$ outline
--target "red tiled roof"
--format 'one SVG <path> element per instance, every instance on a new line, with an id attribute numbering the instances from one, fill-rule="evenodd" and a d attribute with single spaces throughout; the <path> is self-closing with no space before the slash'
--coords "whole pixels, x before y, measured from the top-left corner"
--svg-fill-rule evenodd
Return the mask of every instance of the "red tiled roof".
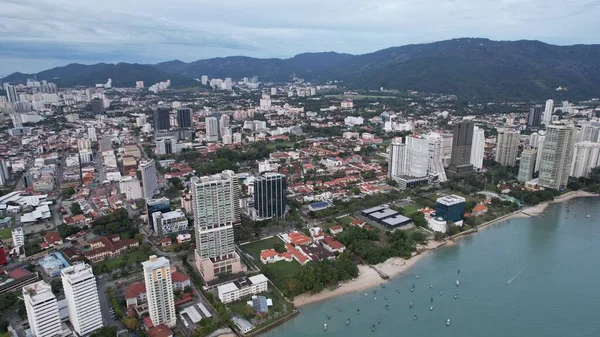
<path id="1" fill-rule="evenodd" d="M 171 277 L 173 282 L 184 282 L 190 280 L 190 277 L 180 272 L 176 271 L 172 272 L 174 273 L 171 273 Z"/>
<path id="2" fill-rule="evenodd" d="M 473 212 L 482 212 L 487 211 L 488 208 L 484 205 L 482 204 L 478 204 L 473 208 Z"/>
<path id="3" fill-rule="evenodd" d="M 267 250 L 263 250 L 260 255 L 262 259 L 268 259 L 277 256 L 278 254 L 275 250 L 271 249 L 265 249 Z"/>
<path id="4" fill-rule="evenodd" d="M 152 328 L 153 326 L 153 324 L 151 319 L 148 315 L 147 317 L 145 317 L 143 321 L 145 326 L 148 328 Z"/>
<path id="5" fill-rule="evenodd" d="M 161 324 L 148 330 L 148 336 L 151 337 L 169 337 L 173 335 L 173 333 L 165 324 Z"/>
<path id="6" fill-rule="evenodd" d="M 49 244 L 55 244 L 53 243 L 58 242 L 62 241 L 62 239 L 59 233 L 50 231 L 51 232 L 47 232 L 44 237 L 45 241 Z"/>
<path id="7" fill-rule="evenodd" d="M 331 230 L 335 231 L 343 229 L 343 226 L 341 225 L 333 225 L 335 226 L 331 226 L 330 229 Z"/>
<path id="8" fill-rule="evenodd" d="M 144 282 L 136 282 L 131 284 L 130 284 L 126 287 L 125 292 L 125 298 L 128 299 L 137 297 L 138 295 L 146 292 L 146 290 Z"/>
<path id="9" fill-rule="evenodd" d="M 324 242 L 327 245 L 333 249 L 336 250 L 340 249 L 344 247 L 344 245 L 330 237 L 325 237 Z"/>
<path id="10" fill-rule="evenodd" d="M 293 231 L 288 234 L 289 238 L 294 245 L 304 245 L 309 244 L 313 241 L 310 238 L 301 233 L 296 231 Z"/>
<path id="11" fill-rule="evenodd" d="M 32 274 L 31 272 L 25 269 L 21 268 L 13 270 L 7 274 L 12 278 L 16 280 L 30 275 Z"/>

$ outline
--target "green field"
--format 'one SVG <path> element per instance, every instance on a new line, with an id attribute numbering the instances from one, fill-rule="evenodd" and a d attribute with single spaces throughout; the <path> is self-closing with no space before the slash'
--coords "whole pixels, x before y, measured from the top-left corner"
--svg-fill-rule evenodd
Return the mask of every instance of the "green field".
<path id="1" fill-rule="evenodd" d="M 0 239 L 10 239 L 12 236 L 12 232 L 11 228 L 4 228 L 0 230 Z"/>
<path id="2" fill-rule="evenodd" d="M 343 225 L 350 225 L 350 223 L 354 220 L 348 216 L 345 216 L 335 220 L 338 220 L 336 221 Z"/>
<path id="3" fill-rule="evenodd" d="M 404 210 L 406 214 L 411 214 L 418 211 L 419 207 L 413 204 L 409 204 L 402 207 Z"/>
<path id="4" fill-rule="evenodd" d="M 240 246 L 240 248 L 248 253 L 258 260 L 260 260 L 260 251 L 267 249 L 274 249 L 275 244 L 279 243 L 283 244 L 283 241 L 276 237 L 266 239 Z"/>
<path id="5" fill-rule="evenodd" d="M 269 267 L 274 269 L 277 271 L 277 275 L 286 280 L 292 279 L 295 275 L 297 271 L 302 267 L 296 260 L 292 260 L 291 262 L 281 261 L 269 264 L 268 263 Z"/>

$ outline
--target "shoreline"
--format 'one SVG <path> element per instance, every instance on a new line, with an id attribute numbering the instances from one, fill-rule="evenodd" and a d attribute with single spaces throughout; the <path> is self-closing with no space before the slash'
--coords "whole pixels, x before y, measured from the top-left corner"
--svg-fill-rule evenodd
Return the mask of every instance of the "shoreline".
<path id="1" fill-rule="evenodd" d="M 478 226 L 476 230 L 460 233 L 441 242 L 430 240 L 427 245 L 416 247 L 419 253 L 408 259 L 404 259 L 397 257 L 391 258 L 382 263 L 373 266 L 392 278 L 407 271 L 423 257 L 431 253 L 431 251 L 441 247 L 450 246 L 458 243 L 458 239 L 503 221 L 518 218 L 523 218 L 542 214 L 551 203 L 558 203 L 568 201 L 575 198 L 584 197 L 600 196 L 599 194 L 592 193 L 579 190 L 566 193 L 551 201 L 544 202 L 537 205 L 521 209 Z M 385 282 L 374 269 L 366 265 L 358 265 L 359 274 L 356 278 L 346 282 L 341 283 L 339 287 L 333 290 L 325 289 L 317 294 L 304 294 L 294 297 L 293 304 L 298 308 L 305 305 L 318 302 L 373 287 Z"/>

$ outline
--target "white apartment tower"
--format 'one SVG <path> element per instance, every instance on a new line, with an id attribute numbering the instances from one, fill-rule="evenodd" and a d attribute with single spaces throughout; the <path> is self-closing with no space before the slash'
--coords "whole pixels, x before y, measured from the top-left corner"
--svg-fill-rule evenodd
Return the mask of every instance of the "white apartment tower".
<path id="1" fill-rule="evenodd" d="M 547 125 L 551 123 L 552 116 L 554 104 L 554 102 L 552 99 L 548 99 L 546 102 L 545 107 L 542 118 L 542 123 Z"/>
<path id="2" fill-rule="evenodd" d="M 518 181 L 519 181 L 524 183 L 533 179 L 533 175 L 535 167 L 537 155 L 537 151 L 534 149 L 526 149 L 522 152 L 521 156 L 518 174 Z"/>
<path id="3" fill-rule="evenodd" d="M 574 128 L 572 124 L 562 123 L 548 125 L 543 146 L 541 150 L 542 154 L 539 176 L 539 182 L 540 186 L 547 188 L 559 189 L 566 186 L 571 167 L 571 162 L 573 155 L 573 138 Z"/>
<path id="4" fill-rule="evenodd" d="M 520 132 L 511 130 L 502 130 L 498 132 L 496 152 L 495 157 L 495 161 L 499 163 L 504 166 L 515 166 L 516 162 L 517 154 L 519 143 Z"/>
<path id="5" fill-rule="evenodd" d="M 219 120 L 219 129 L 221 137 L 222 137 L 228 133 L 228 131 L 230 135 L 230 128 L 229 130 L 230 122 L 230 116 L 226 114 L 222 114 Z"/>
<path id="6" fill-rule="evenodd" d="M 428 175 L 429 161 L 429 142 L 427 138 L 416 136 L 407 136 L 405 139 L 407 151 L 407 175 L 414 177 L 425 177 Z"/>
<path id="7" fill-rule="evenodd" d="M 581 124 L 581 131 L 580 136 L 575 138 L 575 142 L 582 142 L 589 141 L 597 143 L 600 143 L 600 122 L 594 121 L 588 121 Z"/>
<path id="8" fill-rule="evenodd" d="M 207 85 L 208 83 L 208 76 L 206 75 L 202 75 L 201 77 L 201 81 L 202 85 Z"/>
<path id="9" fill-rule="evenodd" d="M 538 172 L 540 168 L 541 164 L 542 155 L 542 151 L 543 145 L 545 141 L 545 135 L 541 135 L 538 137 L 537 144 L 537 152 L 536 161 L 535 165 L 534 172 Z"/>
<path id="10" fill-rule="evenodd" d="M 154 159 L 140 162 L 138 168 L 141 173 L 142 179 L 144 198 L 151 198 L 158 193 L 159 188 L 158 183 L 156 169 Z"/>
<path id="11" fill-rule="evenodd" d="M 80 262 L 61 270 L 61 276 L 67 304 L 69 319 L 77 336 L 83 336 L 87 335 L 103 326 L 101 310 L 95 276 L 90 265 Z"/>
<path id="12" fill-rule="evenodd" d="M 219 274 L 230 273 L 237 273 L 243 270 L 239 257 L 235 250 L 233 226 L 241 221 L 240 217 L 239 198 L 240 190 L 238 178 L 233 171 L 223 171 L 222 173 L 210 176 L 196 177 L 191 178 L 192 201 L 196 238 L 196 265 L 206 282 L 216 278 Z"/>
<path id="13" fill-rule="evenodd" d="M 570 176 L 578 178 L 581 177 L 588 177 L 592 169 L 599 166 L 600 156 L 600 143 L 590 142 L 592 141 L 583 141 L 575 144 L 572 162 L 570 172 Z"/>
<path id="14" fill-rule="evenodd" d="M 164 257 L 158 257 L 152 254 L 148 261 L 142 262 L 149 313 L 153 325 L 156 326 L 160 324 L 164 324 L 169 327 L 174 327 L 176 324 L 176 317 L 171 275 L 170 262 Z"/>
<path id="15" fill-rule="evenodd" d="M 474 126 L 471 154 L 470 162 L 473 166 L 476 171 L 481 171 L 483 167 L 483 163 L 485 146 L 485 130 L 477 126 Z"/>
<path id="16" fill-rule="evenodd" d="M 92 127 L 88 128 L 88 136 L 89 140 L 93 142 L 97 142 L 97 136 L 95 127 Z"/>
<path id="17" fill-rule="evenodd" d="M 391 143 L 390 146 L 388 156 L 388 178 L 393 179 L 397 177 L 406 175 L 406 158 L 405 160 L 406 152 L 406 145 L 397 140 L 397 141 Z"/>
<path id="18" fill-rule="evenodd" d="M 24 286 L 22 290 L 23 299 L 25 306 L 29 323 L 33 337 L 56 337 L 62 335 L 62 329 L 60 316 L 55 295 L 52 293 L 51 286 L 44 281 L 39 281 L 32 284 Z"/>
<path id="19" fill-rule="evenodd" d="M 205 118 L 206 140 L 209 142 L 214 142 L 218 141 L 219 132 L 218 121 L 216 117 L 207 117 Z"/>
<path id="20" fill-rule="evenodd" d="M 437 133 L 432 133 L 427 136 L 429 144 L 429 153 L 428 174 L 433 177 L 437 177 L 437 182 L 446 182 L 447 180 L 443 163 L 443 148 L 442 150 L 443 139 L 441 135 Z"/>

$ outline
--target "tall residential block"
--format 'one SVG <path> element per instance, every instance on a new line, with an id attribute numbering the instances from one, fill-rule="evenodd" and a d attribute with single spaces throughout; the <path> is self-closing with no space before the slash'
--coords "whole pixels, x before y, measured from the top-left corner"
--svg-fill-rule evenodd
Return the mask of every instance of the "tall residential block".
<path id="1" fill-rule="evenodd" d="M 454 125 L 453 134 L 452 154 L 450 164 L 447 170 L 448 177 L 461 176 L 471 174 L 473 171 L 473 166 L 470 162 L 471 158 L 471 151 L 473 139 L 474 122 L 464 121 Z"/>
<path id="2" fill-rule="evenodd" d="M 222 173 L 210 176 L 196 177 L 191 178 L 192 201 L 196 238 L 196 266 L 206 282 L 222 274 L 238 273 L 243 270 L 239 257 L 235 250 L 233 226 L 239 224 L 241 220 L 240 215 L 239 200 L 240 188 L 238 179 L 233 171 L 223 171 Z"/>
<path id="3" fill-rule="evenodd" d="M 285 213 L 286 195 L 286 180 L 284 175 L 276 173 L 266 172 L 257 177 L 254 183 L 254 206 L 257 211 L 258 218 L 282 218 Z"/>
<path id="4" fill-rule="evenodd" d="M 400 140 L 396 140 L 390 144 L 388 156 L 388 179 L 394 179 L 398 177 L 406 175 L 406 158 L 405 160 L 406 153 L 405 146 Z"/>
<path id="5" fill-rule="evenodd" d="M 33 337 L 56 337 L 62 335 L 62 329 L 60 316 L 55 295 L 52 293 L 51 286 L 44 281 L 37 281 L 39 282 L 24 286 L 22 290 L 22 294 L 27 314 L 28 321 Z"/>
<path id="6" fill-rule="evenodd" d="M 589 141 L 597 143 L 600 143 L 600 122 L 592 121 L 588 121 L 581 124 L 581 131 L 579 137 L 574 137 L 574 142 L 582 142 Z"/>
<path id="7" fill-rule="evenodd" d="M 573 155 L 573 138 L 574 128 L 571 124 L 563 123 L 547 125 L 547 130 L 543 146 L 541 150 L 542 154 L 539 176 L 539 185 L 546 188 L 560 189 L 566 187 L 571 167 L 571 162 Z"/>
<path id="8" fill-rule="evenodd" d="M 159 131 L 168 130 L 170 129 L 170 114 L 171 108 L 160 107 L 154 109 L 154 123 L 155 131 Z"/>
<path id="9" fill-rule="evenodd" d="M 512 130 L 501 130 L 498 132 L 496 152 L 495 157 L 495 161 L 504 166 L 515 166 L 519 144 L 520 132 Z"/>
<path id="10" fill-rule="evenodd" d="M 188 108 L 179 108 L 177 112 L 177 119 L 179 128 L 188 129 L 192 128 L 192 110 Z"/>
<path id="11" fill-rule="evenodd" d="M 470 163 L 476 171 L 481 171 L 483 167 L 483 163 L 485 147 L 485 129 L 475 126 L 474 125 L 473 138 L 471 152 Z"/>
<path id="12" fill-rule="evenodd" d="M 552 99 L 548 99 L 546 102 L 545 107 L 542 118 L 542 123 L 546 125 L 550 124 L 550 123 L 552 119 L 552 115 L 554 106 L 554 102 Z"/>
<path id="13" fill-rule="evenodd" d="M 205 118 L 206 140 L 209 142 L 214 142 L 218 141 L 219 131 L 218 123 L 218 119 L 215 117 L 207 117 Z"/>
<path id="14" fill-rule="evenodd" d="M 518 177 L 518 181 L 523 182 L 523 183 L 532 180 L 537 156 L 537 152 L 536 149 L 526 149 L 522 152 L 519 166 Z"/>
<path id="15" fill-rule="evenodd" d="M 541 124 L 543 111 L 544 107 L 542 105 L 538 104 L 531 108 L 530 109 L 528 117 L 527 126 L 530 127 L 539 127 Z"/>
<path id="16" fill-rule="evenodd" d="M 143 272 L 144 276 L 149 313 L 152 323 L 155 327 L 160 324 L 164 324 L 168 327 L 175 327 L 177 318 L 175 311 L 174 297 L 173 290 L 170 264 L 169 260 L 164 257 L 158 257 L 152 254 L 148 261 L 142 262 Z"/>
<path id="17" fill-rule="evenodd" d="M 140 162 L 138 168 L 141 173 L 144 196 L 146 198 L 151 198 L 158 193 L 159 189 L 155 163 L 153 159 L 152 160 L 144 161 Z"/>
<path id="18" fill-rule="evenodd" d="M 581 177 L 588 177 L 592 169 L 598 167 L 600 162 L 600 143 L 593 142 L 589 141 L 583 141 L 575 144 L 574 149 L 573 158 L 570 171 L 570 176 L 578 178 Z"/>
<path id="19" fill-rule="evenodd" d="M 88 335 L 94 331 L 103 327 L 102 317 L 96 280 L 90 265 L 80 262 L 61 270 L 61 275 L 70 321 L 74 331 L 79 336 L 83 336 Z"/>

